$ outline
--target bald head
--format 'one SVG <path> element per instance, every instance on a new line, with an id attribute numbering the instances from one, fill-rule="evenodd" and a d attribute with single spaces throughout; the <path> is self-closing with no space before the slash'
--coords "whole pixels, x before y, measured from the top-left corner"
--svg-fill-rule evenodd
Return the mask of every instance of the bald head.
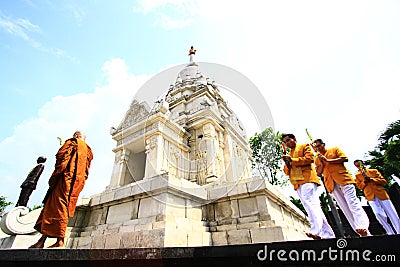
<path id="1" fill-rule="evenodd" d="M 73 135 L 73 137 L 79 139 L 77 138 L 84 140 L 85 142 L 86 136 L 82 131 L 76 131 Z"/>

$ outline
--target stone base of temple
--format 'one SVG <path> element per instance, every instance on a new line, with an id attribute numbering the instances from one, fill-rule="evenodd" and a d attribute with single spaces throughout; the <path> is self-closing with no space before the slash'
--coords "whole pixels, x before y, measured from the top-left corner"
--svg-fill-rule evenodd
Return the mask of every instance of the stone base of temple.
<path id="1" fill-rule="evenodd" d="M 216 182 L 201 186 L 186 180 L 164 174 L 142 180 L 125 186 L 107 190 L 93 197 L 88 201 L 81 201 L 75 212 L 75 216 L 70 218 L 65 240 L 67 248 L 79 249 L 92 248 L 99 249 L 110 248 L 151 248 L 174 247 L 215 246 L 260 243 L 280 241 L 309 239 L 304 233 L 310 228 L 306 217 L 282 194 L 273 186 L 260 177 L 256 177 L 228 182 Z M 11 235 L 0 239 L 0 248 L 27 248 L 38 240 L 40 236 L 32 227 L 37 219 L 28 214 L 22 215 L 18 212 L 10 212 L 6 224 Z M 24 216 L 28 216 L 32 234 L 18 234 L 18 223 Z M 54 243 L 56 239 L 47 239 L 45 247 Z"/>
<path id="2" fill-rule="evenodd" d="M 41 234 L 36 231 L 34 233 L 28 234 L 24 234 L 4 235 L 4 236 L 0 238 L 0 249 L 26 249 L 30 246 L 37 242 L 41 236 Z M 47 238 L 45 244 L 45 248 L 55 243 L 57 239 L 55 238 Z M 72 229 L 72 227 L 68 227 L 66 231 L 66 235 L 65 240 L 68 240 Z"/>
<path id="3" fill-rule="evenodd" d="M 271 185 L 261 178 L 257 177 L 237 182 L 214 183 L 203 186 L 181 179 L 174 178 L 166 174 L 145 179 L 141 181 L 106 191 L 93 197 L 87 206 L 81 206 L 77 209 L 75 217 L 70 220 L 71 234 L 67 244 L 67 248 L 121 248 L 144 247 L 180 247 L 246 244 L 290 240 L 308 239 L 303 233 L 309 229 L 308 222 L 304 215 L 288 200 Z"/>

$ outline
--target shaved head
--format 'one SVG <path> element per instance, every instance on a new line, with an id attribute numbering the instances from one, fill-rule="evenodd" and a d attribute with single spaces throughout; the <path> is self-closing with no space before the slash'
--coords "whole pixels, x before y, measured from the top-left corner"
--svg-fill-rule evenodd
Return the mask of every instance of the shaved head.
<path id="1" fill-rule="evenodd" d="M 74 138 L 78 138 L 84 140 L 86 139 L 86 134 L 85 136 L 84 132 L 80 131 L 76 131 L 73 135 Z"/>

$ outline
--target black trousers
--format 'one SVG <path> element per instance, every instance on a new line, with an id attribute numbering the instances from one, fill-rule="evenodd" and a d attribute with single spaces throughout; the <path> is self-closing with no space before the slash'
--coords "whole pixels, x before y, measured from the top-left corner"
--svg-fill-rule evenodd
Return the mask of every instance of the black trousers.
<path id="1" fill-rule="evenodd" d="M 32 193 L 34 189 L 30 187 L 22 187 L 22 188 L 18 201 L 16 205 L 17 208 L 19 206 L 23 206 L 27 207 L 27 204 L 29 200 L 30 196 Z"/>

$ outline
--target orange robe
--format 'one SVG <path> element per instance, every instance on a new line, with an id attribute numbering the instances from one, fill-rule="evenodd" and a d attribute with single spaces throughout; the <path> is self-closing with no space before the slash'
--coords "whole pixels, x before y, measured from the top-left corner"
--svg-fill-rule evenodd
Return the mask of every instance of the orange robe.
<path id="1" fill-rule="evenodd" d="M 34 228 L 41 233 L 50 237 L 64 238 L 68 222 L 68 217 L 73 217 L 78 197 L 83 188 L 88 177 L 88 173 L 93 155 L 90 147 L 82 139 L 71 138 L 65 142 L 63 146 L 59 150 L 56 155 L 56 160 L 55 169 L 49 180 L 49 185 L 51 192 L 45 203 L 44 207 L 36 223 Z"/>
<path id="2" fill-rule="evenodd" d="M 284 169 L 285 174 L 289 175 L 290 181 L 294 187 L 296 191 L 299 185 L 311 182 L 321 185 L 320 184 L 318 177 L 312 164 L 314 161 L 313 157 L 314 157 L 309 144 L 296 144 L 296 148 L 290 151 L 290 155 L 292 159 L 290 171 L 285 164 Z"/>
<path id="3" fill-rule="evenodd" d="M 365 182 L 365 177 L 361 174 L 360 170 L 355 176 L 356 176 L 356 184 L 359 189 L 364 190 L 364 194 L 366 198 L 369 202 L 373 200 L 375 196 L 381 200 L 385 200 L 389 199 L 389 196 L 387 192 L 383 186 L 388 182 L 386 180 L 377 169 L 366 169 L 365 171 L 367 176 L 371 179 L 369 182 Z"/>

